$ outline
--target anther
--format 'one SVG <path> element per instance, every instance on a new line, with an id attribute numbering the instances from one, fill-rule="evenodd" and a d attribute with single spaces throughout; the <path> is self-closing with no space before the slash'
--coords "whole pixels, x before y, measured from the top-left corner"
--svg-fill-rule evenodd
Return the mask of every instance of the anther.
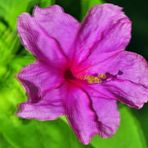
<path id="1" fill-rule="evenodd" d="M 106 79 L 107 78 L 106 74 L 100 74 L 97 76 L 101 79 Z"/>
<path id="2" fill-rule="evenodd" d="M 89 84 L 97 83 L 101 83 L 102 82 L 106 79 L 107 79 L 107 75 L 105 74 L 98 74 L 98 76 L 90 75 L 81 76 L 80 79 L 87 81 Z"/>

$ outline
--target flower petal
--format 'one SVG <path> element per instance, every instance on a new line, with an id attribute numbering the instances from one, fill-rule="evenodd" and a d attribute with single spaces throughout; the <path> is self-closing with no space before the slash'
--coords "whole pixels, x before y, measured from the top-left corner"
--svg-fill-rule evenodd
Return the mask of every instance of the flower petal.
<path id="1" fill-rule="evenodd" d="M 18 31 L 24 45 L 27 48 L 41 61 L 47 61 L 45 62 L 51 65 L 55 65 L 58 66 L 59 62 L 61 66 L 61 64 L 65 64 L 66 58 L 67 58 L 63 50 L 57 40 L 55 39 L 51 36 L 46 34 L 40 26 L 39 26 L 37 21 L 27 13 L 25 13 L 18 17 Z M 56 63 L 55 61 L 56 58 Z"/>
<path id="2" fill-rule="evenodd" d="M 26 89 L 26 90 L 29 95 L 29 97 L 31 102 L 36 102 L 40 99 L 40 95 L 44 92 L 48 90 L 52 89 L 58 86 L 62 83 L 62 79 L 59 73 L 56 69 L 57 68 L 48 67 L 40 62 L 36 62 L 36 63 L 30 65 L 26 67 L 18 74 L 18 78 L 22 83 Z"/>
<path id="3" fill-rule="evenodd" d="M 50 36 L 56 39 L 59 43 L 67 56 L 71 53 L 71 47 L 74 41 L 79 28 L 79 22 L 71 16 L 69 14 L 65 13 L 61 7 L 57 5 L 54 5 L 47 8 L 42 8 L 36 7 L 34 11 L 34 15 L 35 19 L 45 32 Z"/>
<path id="4" fill-rule="evenodd" d="M 118 113 L 116 101 L 108 98 L 108 99 L 93 97 L 92 100 L 93 106 L 96 113 L 98 117 L 99 129 L 99 135 L 105 138 L 112 136 L 116 131 L 119 126 L 120 120 L 119 111 Z"/>
<path id="5" fill-rule="evenodd" d="M 93 59 L 95 58 L 92 56 L 97 56 L 103 52 L 107 52 L 124 50 L 127 45 L 128 44 L 131 37 L 131 23 L 127 16 L 123 13 L 122 8 L 112 4 L 104 4 L 100 5 L 95 6 L 90 10 L 82 24 L 79 34 L 78 39 L 76 56 L 74 57 L 78 57 L 78 62 L 80 62 L 84 60 L 90 56 L 91 60 L 96 60 L 100 58 Z"/>
<path id="6" fill-rule="evenodd" d="M 69 93 L 66 100 L 68 105 L 66 107 L 66 111 L 68 118 L 69 121 L 75 132 L 82 143 L 87 144 L 89 143 L 91 139 L 95 134 L 99 134 L 103 137 L 107 137 L 112 135 L 116 130 L 119 124 L 119 114 L 117 110 L 116 101 L 114 100 L 106 100 L 102 98 L 90 98 L 90 96 L 85 92 L 79 89 L 75 88 L 73 88 Z"/>
<path id="7" fill-rule="evenodd" d="M 107 72 L 113 75 L 115 75 L 120 79 L 125 80 L 129 80 L 135 83 L 143 85 L 146 87 L 148 87 L 148 63 L 141 55 L 131 52 L 127 51 L 123 51 L 121 52 L 112 54 L 112 57 L 110 54 L 106 54 L 106 59 L 104 54 L 104 56 L 102 55 L 102 63 L 101 61 L 101 57 L 99 63 L 89 67 L 89 68 L 84 71 L 87 73 L 91 73 L 89 74 L 98 73 L 105 73 Z M 120 71 L 123 73 L 120 75 L 117 75 L 118 73 Z"/>
<path id="8" fill-rule="evenodd" d="M 110 93 L 113 93 L 115 96 L 117 98 L 122 102 L 129 105 L 129 106 L 137 108 L 141 108 L 142 107 L 144 103 L 148 101 L 148 64 L 146 60 L 141 56 L 135 53 L 126 51 L 122 51 L 120 52 L 112 52 L 105 54 L 107 55 L 103 54 L 98 59 L 99 63 L 92 65 L 86 69 L 85 68 L 85 73 L 89 74 L 100 73 L 109 73 L 117 78 L 117 79 L 109 81 L 103 85 L 106 85 L 106 89 L 109 89 Z M 121 72 L 121 74 L 117 73 Z"/>
<path id="9" fill-rule="evenodd" d="M 126 104 L 131 107 L 137 108 L 138 109 L 143 107 L 144 103 L 146 103 L 148 100 L 148 88 L 147 88 L 142 85 L 135 83 L 131 81 L 118 79 L 114 79 L 116 80 L 112 80 L 105 83 L 104 85 L 106 88 L 108 90 L 120 101 Z"/>
<path id="10" fill-rule="evenodd" d="M 117 55 L 116 58 L 114 58 L 110 64 L 106 64 L 109 69 L 109 72 L 113 74 L 117 74 L 119 72 L 117 71 L 122 71 L 122 74 L 117 77 L 121 79 L 129 80 L 138 84 L 144 85 L 144 86 L 148 88 L 148 62 L 140 55 L 133 52 L 125 51 Z"/>
<path id="11" fill-rule="evenodd" d="M 20 117 L 30 119 L 47 120 L 53 120 L 59 117 L 60 116 L 65 114 L 65 112 L 62 99 L 60 93 L 61 95 L 60 86 L 59 88 L 53 89 L 47 92 L 42 96 L 40 101 L 36 103 L 27 102 L 20 105 L 20 109 L 18 113 L 16 114 Z"/>

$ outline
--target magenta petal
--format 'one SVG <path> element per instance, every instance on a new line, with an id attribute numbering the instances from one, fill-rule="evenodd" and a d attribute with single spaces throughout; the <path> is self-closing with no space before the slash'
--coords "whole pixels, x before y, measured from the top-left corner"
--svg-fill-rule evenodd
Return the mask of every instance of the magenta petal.
<path id="1" fill-rule="evenodd" d="M 111 51 L 111 54 L 106 54 L 106 57 L 103 53 L 100 57 L 101 58 L 97 60 L 99 61 L 100 59 L 100 62 L 98 64 L 92 65 L 85 71 L 88 73 L 105 73 L 107 72 L 113 75 L 117 75 L 120 70 L 122 73 L 123 74 L 116 76 L 119 78 L 125 80 L 129 80 L 138 84 L 144 85 L 144 86 L 148 87 L 148 64 L 146 60 L 140 55 L 132 52 L 126 51 L 121 51 L 123 52 L 113 53 Z M 106 60 L 103 60 L 104 59 Z M 102 63 L 101 61 L 102 60 Z"/>
<path id="2" fill-rule="evenodd" d="M 52 68 L 48 67 L 40 62 L 36 62 L 36 63 L 30 65 L 24 68 L 18 75 L 19 80 L 20 80 L 26 89 L 27 92 L 30 96 L 31 102 L 37 102 L 39 98 L 39 97 L 43 92 L 54 88 L 58 86 L 62 83 L 62 79 L 57 70 Z"/>
<path id="3" fill-rule="evenodd" d="M 92 104 L 98 118 L 98 129 L 99 135 L 105 138 L 112 136 L 117 130 L 119 126 L 120 121 L 120 117 L 119 113 L 117 109 L 117 106 L 116 101 L 109 98 L 107 99 L 102 98 L 92 97 Z"/>
<path id="4" fill-rule="evenodd" d="M 95 56 L 103 52 L 109 52 L 117 50 L 124 50 L 127 45 L 128 44 L 131 37 L 131 23 L 127 16 L 123 13 L 122 8 L 112 4 L 104 4 L 100 5 L 97 5 L 90 10 L 82 24 L 79 34 L 78 41 L 76 57 L 80 59 L 77 60 L 81 61 L 85 59 L 88 55 L 92 54 L 91 56 L 91 60 L 97 60 L 97 58 L 94 59 L 93 56 Z"/>
<path id="5" fill-rule="evenodd" d="M 18 31 L 23 43 L 27 49 L 28 49 L 41 61 L 46 61 L 47 64 L 51 66 L 54 65 L 58 66 L 59 62 L 61 64 L 64 64 L 67 58 L 63 50 L 58 42 L 51 36 L 46 34 L 42 28 L 41 28 L 36 20 L 28 14 L 26 13 L 25 13 L 18 17 Z M 56 62 L 53 61 L 56 59 Z"/>
<path id="6" fill-rule="evenodd" d="M 122 8 L 112 4 L 95 5 L 88 13 L 81 25 L 71 16 L 64 12 L 60 6 L 54 5 L 47 8 L 35 8 L 32 16 L 24 12 L 18 19 L 18 31 L 24 45 L 38 59 L 35 63 L 26 67 L 18 74 L 18 78 L 24 86 L 28 95 L 28 100 L 20 105 L 20 109 L 17 115 L 23 118 L 43 120 L 53 120 L 65 114 L 74 131 L 82 143 L 88 144 L 93 136 L 97 134 L 103 137 L 109 137 L 113 135 L 118 128 L 120 120 L 119 113 L 117 109 L 117 101 L 121 101 L 131 107 L 140 109 L 144 103 L 148 101 L 148 64 L 144 58 L 137 54 L 130 52 L 124 50 L 128 43 L 131 37 L 131 22 L 122 10 Z M 91 83 L 91 78 L 95 80 Z"/>
<path id="7" fill-rule="evenodd" d="M 142 85 L 135 83 L 131 81 L 125 80 L 116 79 L 116 80 L 109 81 L 104 84 L 104 85 L 108 91 L 109 90 L 113 95 L 115 95 L 118 100 L 126 104 L 131 107 L 138 108 L 138 109 L 143 107 L 144 103 L 146 103 L 148 100 L 148 88 L 147 88 Z"/>
<path id="8" fill-rule="evenodd" d="M 40 26 L 47 34 L 48 35 L 56 39 L 59 43 L 67 56 L 71 53 L 72 47 L 72 45 L 74 41 L 79 28 L 79 22 L 71 16 L 69 14 L 65 13 L 61 7 L 57 5 L 54 5 L 44 9 L 42 8 L 36 7 L 34 11 L 34 17 L 36 21 L 37 21 Z"/>
<path id="9" fill-rule="evenodd" d="M 87 144 L 89 143 L 92 137 L 93 136 L 97 134 L 101 135 L 103 137 L 107 137 L 113 135 L 116 130 L 119 124 L 119 114 L 117 110 L 116 101 L 114 100 L 108 100 L 96 98 L 90 98 L 90 96 L 85 92 L 79 89 L 74 89 L 74 87 L 72 91 L 69 91 L 69 94 L 67 98 L 66 112 L 70 123 L 74 130 L 77 135 L 82 143 Z"/>
<path id="10" fill-rule="evenodd" d="M 20 109 L 18 113 L 17 114 L 19 117 L 31 119 L 46 120 L 53 120 L 59 117 L 60 116 L 65 114 L 64 106 L 63 105 L 62 98 L 60 96 L 60 92 L 61 94 L 60 88 L 56 88 L 58 89 L 54 89 L 45 93 L 44 94 L 41 99 L 41 100 L 36 103 L 27 102 L 20 105 Z"/>
<path id="11" fill-rule="evenodd" d="M 138 84 L 144 85 L 144 86 L 148 88 L 148 64 L 146 60 L 140 55 L 132 52 L 126 51 L 119 53 L 113 60 L 112 58 L 112 62 L 108 63 L 106 63 L 106 68 L 108 67 L 109 72 L 113 74 L 117 74 L 119 70 L 122 71 L 122 75 L 117 76 L 121 79 L 129 80 Z"/>

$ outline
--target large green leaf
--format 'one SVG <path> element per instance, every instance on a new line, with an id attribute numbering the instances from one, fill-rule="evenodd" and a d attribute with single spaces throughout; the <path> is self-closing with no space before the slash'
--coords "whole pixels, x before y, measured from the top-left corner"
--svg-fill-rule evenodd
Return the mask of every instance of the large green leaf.
<path id="1" fill-rule="evenodd" d="M 16 28 L 17 17 L 23 12 L 27 12 L 26 11 L 31 13 L 32 10 L 35 5 L 39 5 L 43 7 L 50 5 L 53 3 L 53 0 L 47 0 L 49 1 L 43 0 L 0 0 L 0 52 L 1 56 L 0 61 L 0 81 L 1 83 L 1 78 L 7 73 L 11 62 L 15 56 L 19 56 L 18 52 L 19 53 L 23 51 L 23 49 L 20 45 L 20 44 L 17 33 Z"/>
<path id="2" fill-rule="evenodd" d="M 2 134 L 4 140 L 10 145 L 14 148 L 57 148 L 62 147 L 67 148 L 71 147 L 72 148 L 83 148 L 84 146 L 78 142 L 75 136 L 72 132 L 70 128 L 67 126 L 65 122 L 59 119 L 59 120 L 47 122 L 43 122 L 27 120 L 19 120 L 16 118 L 12 116 L 8 118 L 9 117 L 4 116 L 3 118 L 0 118 L 0 122 L 2 122 L 1 126 L 0 127 L 0 131 Z M 1 148 L 5 148 L 6 147 L 1 147 L 0 145 Z"/>
<path id="3" fill-rule="evenodd" d="M 35 5 L 40 5 L 41 7 L 45 7 L 50 5 L 53 4 L 54 0 L 0 0 L 0 9 L 1 7 L 0 11 L 1 21 L 5 22 L 5 25 L 9 26 L 11 29 L 16 27 L 15 26 L 17 21 L 18 20 L 16 20 L 19 15 L 23 12 L 31 12 Z"/>
<path id="4" fill-rule="evenodd" d="M 137 117 L 140 123 L 143 130 L 143 132 L 148 146 L 148 104 L 145 104 L 143 108 L 140 110 L 133 110 L 134 115 Z"/>

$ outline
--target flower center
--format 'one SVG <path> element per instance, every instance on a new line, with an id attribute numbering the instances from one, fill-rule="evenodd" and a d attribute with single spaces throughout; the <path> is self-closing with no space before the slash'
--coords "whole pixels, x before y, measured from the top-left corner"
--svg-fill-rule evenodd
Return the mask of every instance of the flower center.
<path id="1" fill-rule="evenodd" d="M 76 78 L 74 76 L 70 69 L 66 69 L 64 74 L 64 78 L 68 80 L 72 80 Z"/>

